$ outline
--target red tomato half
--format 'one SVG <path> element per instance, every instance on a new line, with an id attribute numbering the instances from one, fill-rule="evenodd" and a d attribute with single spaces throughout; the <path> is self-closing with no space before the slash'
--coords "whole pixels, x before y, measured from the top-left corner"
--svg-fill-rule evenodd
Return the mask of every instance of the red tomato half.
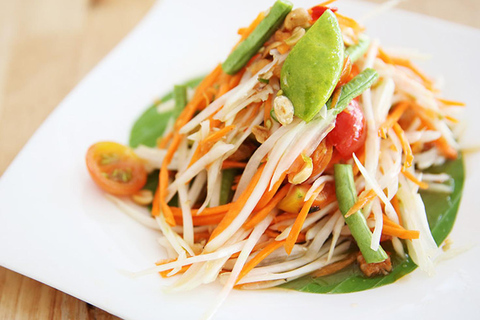
<path id="1" fill-rule="evenodd" d="M 121 196 L 125 196 L 134 194 L 143 188 L 147 179 L 147 173 L 141 159 L 137 157 L 131 148 L 112 142 L 100 142 L 93 145 L 88 149 L 86 157 L 86 162 L 88 170 L 92 178 L 98 186 L 108 193 Z"/>
<path id="2" fill-rule="evenodd" d="M 365 123 L 365 119 L 362 111 L 357 101 L 356 100 L 352 100 L 346 109 L 337 116 L 335 127 L 328 135 L 327 138 L 337 150 L 344 159 L 350 158 L 354 152 L 355 152 L 364 144 L 366 136 Z"/>

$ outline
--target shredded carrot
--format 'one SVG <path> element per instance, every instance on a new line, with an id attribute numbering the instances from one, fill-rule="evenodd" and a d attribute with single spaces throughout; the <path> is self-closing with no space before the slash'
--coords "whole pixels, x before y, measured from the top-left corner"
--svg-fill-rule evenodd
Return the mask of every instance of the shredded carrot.
<path id="1" fill-rule="evenodd" d="M 264 126 L 268 126 L 267 125 L 268 120 L 270 120 L 270 114 L 272 107 L 273 95 L 269 95 L 267 99 L 264 104 Z"/>
<path id="2" fill-rule="evenodd" d="M 159 187 L 158 185 L 159 193 L 159 205 L 158 212 L 154 209 L 152 209 L 152 214 L 157 213 L 157 215 L 160 214 L 160 209 L 164 216 L 167 223 L 174 227 L 176 223 L 166 201 L 168 182 L 168 168 L 167 168 L 171 161 L 175 152 L 179 145 L 182 137 L 177 131 L 173 138 L 173 140 L 168 149 L 162 164 L 159 175 Z"/>
<path id="3" fill-rule="evenodd" d="M 317 5 L 318 6 L 326 6 L 332 3 L 338 1 L 336 0 L 329 0 L 325 1 Z"/>
<path id="4" fill-rule="evenodd" d="M 446 117 L 444 118 L 454 123 L 458 123 L 459 121 L 459 120 L 451 116 L 447 115 L 443 116 Z"/>
<path id="5" fill-rule="evenodd" d="M 403 239 L 410 239 L 410 240 L 419 238 L 419 231 L 412 230 L 408 230 L 399 225 L 392 221 L 385 215 L 383 215 L 383 223 L 382 234 L 384 235 L 388 235 L 397 237 Z"/>
<path id="6" fill-rule="evenodd" d="M 173 137 L 174 133 L 175 132 L 171 131 L 169 133 L 157 140 L 157 147 L 160 149 L 165 149 Z"/>
<path id="7" fill-rule="evenodd" d="M 183 136 L 177 132 L 179 129 L 190 120 L 203 101 L 202 95 L 205 90 L 213 85 L 213 84 L 223 71 L 220 63 L 199 85 L 192 100 L 187 105 L 183 110 L 177 119 L 175 125 L 175 132 L 162 164 L 159 174 L 159 183 L 158 187 L 159 191 L 159 204 L 157 209 L 152 209 L 152 213 L 160 214 L 160 209 L 164 216 L 167 223 L 173 226 L 176 224 L 171 211 L 166 201 L 168 184 L 168 165 L 170 164 Z"/>
<path id="8" fill-rule="evenodd" d="M 438 139 L 434 141 L 435 144 L 443 155 L 448 159 L 456 159 L 458 156 L 458 151 L 448 143 L 446 139 L 443 136 Z M 427 110 L 414 102 L 413 106 L 415 107 L 413 109 L 428 129 L 433 130 L 437 130 L 437 129 L 432 119 L 432 116 L 428 114 Z"/>
<path id="9" fill-rule="evenodd" d="M 316 189 L 314 193 L 304 204 L 294 223 L 290 232 L 286 240 L 285 249 L 288 255 L 290 254 L 297 239 L 300 233 L 302 227 L 310 209 L 316 197 L 321 191 L 325 185 L 323 185 Z"/>
<path id="10" fill-rule="evenodd" d="M 465 107 L 466 105 L 465 103 L 457 101 L 449 100 L 441 98 L 437 98 L 438 101 L 448 106 L 456 106 Z"/>
<path id="11" fill-rule="evenodd" d="M 176 261 L 178 259 L 166 259 L 155 263 L 157 266 L 165 264 Z M 159 272 L 159 273 L 163 278 L 167 278 L 169 273 L 174 269 L 170 269 L 168 270 L 167 270 Z M 179 273 L 183 273 L 189 269 L 190 265 L 184 265 L 186 266 L 182 266 L 181 271 L 180 269 Z"/>
<path id="12" fill-rule="evenodd" d="M 385 139 L 388 129 L 392 128 L 393 126 L 400 118 L 405 111 L 410 105 L 411 104 L 407 101 L 402 101 L 396 105 L 394 110 L 390 113 L 385 121 L 380 127 L 378 133 L 379 136 Z"/>
<path id="13" fill-rule="evenodd" d="M 251 33 L 258 25 L 264 18 L 264 13 L 262 12 L 260 12 L 256 18 L 252 22 L 248 27 L 244 28 L 242 28 L 241 38 L 239 41 L 239 43 L 247 38 Z"/>
<path id="14" fill-rule="evenodd" d="M 207 208 L 200 212 L 196 209 L 192 209 L 191 212 L 192 216 L 203 216 L 214 215 L 223 213 L 224 215 L 230 209 L 233 204 L 232 203 L 228 203 L 228 204 Z M 182 209 L 178 207 L 170 207 L 171 210 L 175 217 L 180 216 L 182 216 Z"/>
<path id="15" fill-rule="evenodd" d="M 262 165 L 257 171 L 253 177 L 249 184 L 243 193 L 242 193 L 237 201 L 233 203 L 231 207 L 217 227 L 213 231 L 210 240 L 214 239 L 217 236 L 227 228 L 235 219 L 242 209 L 245 203 L 251 195 L 257 184 L 263 172 L 265 165 Z"/>
<path id="16" fill-rule="evenodd" d="M 255 210 L 257 210 L 261 209 L 266 206 L 275 195 L 283 182 L 285 178 L 286 174 L 287 173 L 283 173 L 280 177 L 278 181 L 273 185 L 271 190 L 267 190 L 260 199 L 255 208 Z"/>
<path id="17" fill-rule="evenodd" d="M 246 167 L 246 163 L 244 162 L 233 161 L 225 160 L 222 164 L 222 169 L 239 168 L 244 168 Z"/>
<path id="18" fill-rule="evenodd" d="M 410 172 L 402 168 L 402 170 L 401 170 L 405 177 L 413 182 L 417 185 L 422 189 L 426 189 L 428 188 L 428 184 L 424 182 L 421 181 Z"/>
<path id="19" fill-rule="evenodd" d="M 335 14 L 339 23 L 340 24 L 353 29 L 356 33 L 361 32 L 364 30 L 364 27 L 359 24 L 358 22 L 353 19 L 342 15 L 337 12 L 335 12 Z"/>
<path id="20" fill-rule="evenodd" d="M 363 192 L 357 201 L 349 210 L 345 215 L 345 219 L 346 218 L 350 216 L 360 210 L 366 205 L 372 201 L 377 195 L 373 189 L 372 189 L 367 192 Z"/>
<path id="21" fill-rule="evenodd" d="M 315 177 L 319 175 L 325 171 L 329 165 L 332 159 L 333 153 L 333 146 L 331 142 L 327 139 L 323 139 L 322 141 L 316 149 L 311 156 L 313 164 L 313 169 L 311 177 Z"/>
<path id="22" fill-rule="evenodd" d="M 217 131 L 213 132 L 204 139 L 200 141 L 198 146 L 193 155 L 191 160 L 189 164 L 189 167 L 204 155 L 205 155 L 212 146 L 233 130 L 234 130 L 236 126 L 235 125 L 231 125 L 223 128 Z"/>
<path id="23" fill-rule="evenodd" d="M 405 162 L 403 166 L 404 169 L 411 167 L 413 160 L 413 154 L 409 143 L 407 139 L 403 130 L 398 123 L 397 121 L 393 126 L 393 129 L 400 141 L 402 146 L 403 151 L 405 154 Z"/>
<path id="24" fill-rule="evenodd" d="M 215 214 L 207 215 L 192 216 L 193 225 L 196 226 L 202 226 L 215 225 L 219 224 L 222 219 L 224 218 L 225 214 L 226 213 L 219 213 Z M 174 218 L 176 223 L 181 226 L 183 225 L 183 220 L 181 215 L 175 215 Z"/>
<path id="25" fill-rule="evenodd" d="M 258 254 L 245 264 L 240 273 L 236 281 L 236 283 L 237 283 L 256 266 L 273 252 L 285 244 L 285 240 L 281 240 L 283 241 L 274 241 L 270 243 L 258 253 Z"/>
<path id="26" fill-rule="evenodd" d="M 432 91 L 434 86 L 433 81 L 429 78 L 414 65 L 410 60 L 402 58 L 389 56 L 382 48 L 378 48 L 378 57 L 386 63 L 404 67 L 410 70 L 423 81 L 424 84 L 427 89 Z"/>
<path id="27" fill-rule="evenodd" d="M 272 224 L 275 224 L 286 220 L 295 219 L 298 215 L 298 213 L 291 213 L 285 212 L 284 214 L 278 215 L 272 220 Z"/>
<path id="28" fill-rule="evenodd" d="M 288 185 L 282 188 L 269 203 L 253 216 L 249 221 L 245 223 L 243 227 L 247 230 L 251 228 L 252 228 L 266 217 L 277 205 L 286 195 L 289 189 Z"/>

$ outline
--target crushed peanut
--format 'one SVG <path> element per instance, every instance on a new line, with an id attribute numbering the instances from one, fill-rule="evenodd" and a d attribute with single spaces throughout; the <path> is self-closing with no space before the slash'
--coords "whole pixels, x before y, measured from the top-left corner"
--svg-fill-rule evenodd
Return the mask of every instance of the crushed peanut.
<path id="1" fill-rule="evenodd" d="M 152 203 L 153 201 L 153 195 L 152 191 L 145 189 L 139 191 L 133 195 L 131 197 L 134 202 L 139 205 L 146 206 Z"/>
<path id="2" fill-rule="evenodd" d="M 257 125 L 252 128 L 252 132 L 259 143 L 264 143 L 268 138 L 270 134 L 268 129 L 266 127 Z"/>
<path id="3" fill-rule="evenodd" d="M 274 109 L 275 115 L 278 120 L 282 125 L 286 125 L 290 124 L 293 120 L 294 112 L 294 108 L 292 103 L 286 96 L 280 95 L 274 98 Z"/>
<path id="4" fill-rule="evenodd" d="M 292 10 L 286 17 L 284 22 L 285 28 L 285 29 L 290 31 L 296 28 L 297 27 L 301 27 L 306 28 L 310 26 L 309 20 L 310 16 L 307 10 L 303 8 L 299 8 Z"/>

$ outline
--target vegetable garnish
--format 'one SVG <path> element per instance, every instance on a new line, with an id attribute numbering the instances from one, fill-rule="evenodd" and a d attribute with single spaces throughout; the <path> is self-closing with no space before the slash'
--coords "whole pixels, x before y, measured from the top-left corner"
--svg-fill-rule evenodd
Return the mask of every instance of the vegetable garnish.
<path id="1" fill-rule="evenodd" d="M 219 278 L 225 285 L 218 302 L 217 307 L 233 288 L 256 289 L 279 286 L 316 293 L 338 293 L 360 291 L 391 283 L 418 267 L 429 274 L 433 272 L 433 261 L 439 253 L 438 247 L 452 228 L 460 200 L 463 183 L 463 164 L 454 133 L 461 102 L 443 99 L 432 81 L 409 60 L 381 47 L 378 40 L 366 37 L 363 26 L 328 5 L 335 1 L 327 1 L 309 9 L 295 8 L 288 1 L 278 0 L 268 12 L 262 12 L 248 27 L 239 30 L 240 40 L 226 60 L 206 76 L 175 87 L 172 93 L 155 103 L 136 121 L 131 132 L 130 148 L 114 143 L 97 143 L 87 151 L 87 166 L 94 180 L 121 208 L 144 225 L 160 230 L 160 242 L 169 257 L 161 257 L 157 265 L 138 274 L 159 273 L 165 277 L 180 275 L 173 287 L 177 290 L 188 290 Z M 132 207 L 125 197 L 129 197 L 141 207 Z"/>

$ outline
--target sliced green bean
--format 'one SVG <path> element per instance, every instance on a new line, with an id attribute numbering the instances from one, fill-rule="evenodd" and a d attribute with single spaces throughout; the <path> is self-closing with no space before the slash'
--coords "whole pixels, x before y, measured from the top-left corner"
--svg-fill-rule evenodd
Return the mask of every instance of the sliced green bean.
<path id="1" fill-rule="evenodd" d="M 354 62 L 364 55 L 368 49 L 368 48 L 370 44 L 370 40 L 371 39 L 366 36 L 363 35 L 359 37 L 359 42 L 356 44 L 348 47 L 345 51 L 345 55 L 349 57 L 352 62 Z"/>
<path id="2" fill-rule="evenodd" d="M 335 114 L 337 114 L 343 111 L 353 99 L 361 94 L 370 87 L 377 80 L 378 76 L 377 72 L 373 69 L 367 68 L 360 73 L 345 85 L 343 86 L 341 94 L 339 99 L 336 105 L 334 106 Z M 327 103 L 327 108 L 331 109 L 332 99 L 331 97 Z"/>
<path id="3" fill-rule="evenodd" d="M 388 258 L 387 254 L 380 245 L 376 251 L 371 249 L 372 234 L 361 211 L 358 211 L 344 219 L 346 222 L 364 258 L 367 263 L 376 263 L 381 262 Z M 344 216 L 357 201 L 356 190 L 353 175 L 352 166 L 343 164 L 334 164 L 334 173 L 336 193 L 340 211 Z"/>
<path id="4" fill-rule="evenodd" d="M 255 55 L 265 42 L 278 28 L 282 23 L 287 15 L 291 10 L 293 6 L 290 2 L 283 0 L 277 0 L 271 8 L 268 14 L 258 25 L 247 38 L 238 45 L 230 54 L 222 65 L 223 70 L 228 74 L 232 75 L 236 73 L 247 64 L 248 61 Z"/>
<path id="5" fill-rule="evenodd" d="M 235 176 L 237 172 L 237 169 L 231 168 L 233 169 L 226 169 L 222 171 L 222 177 L 220 193 L 220 205 L 222 205 L 226 204 L 230 202 L 233 195 L 233 192 L 232 187 Z"/>

